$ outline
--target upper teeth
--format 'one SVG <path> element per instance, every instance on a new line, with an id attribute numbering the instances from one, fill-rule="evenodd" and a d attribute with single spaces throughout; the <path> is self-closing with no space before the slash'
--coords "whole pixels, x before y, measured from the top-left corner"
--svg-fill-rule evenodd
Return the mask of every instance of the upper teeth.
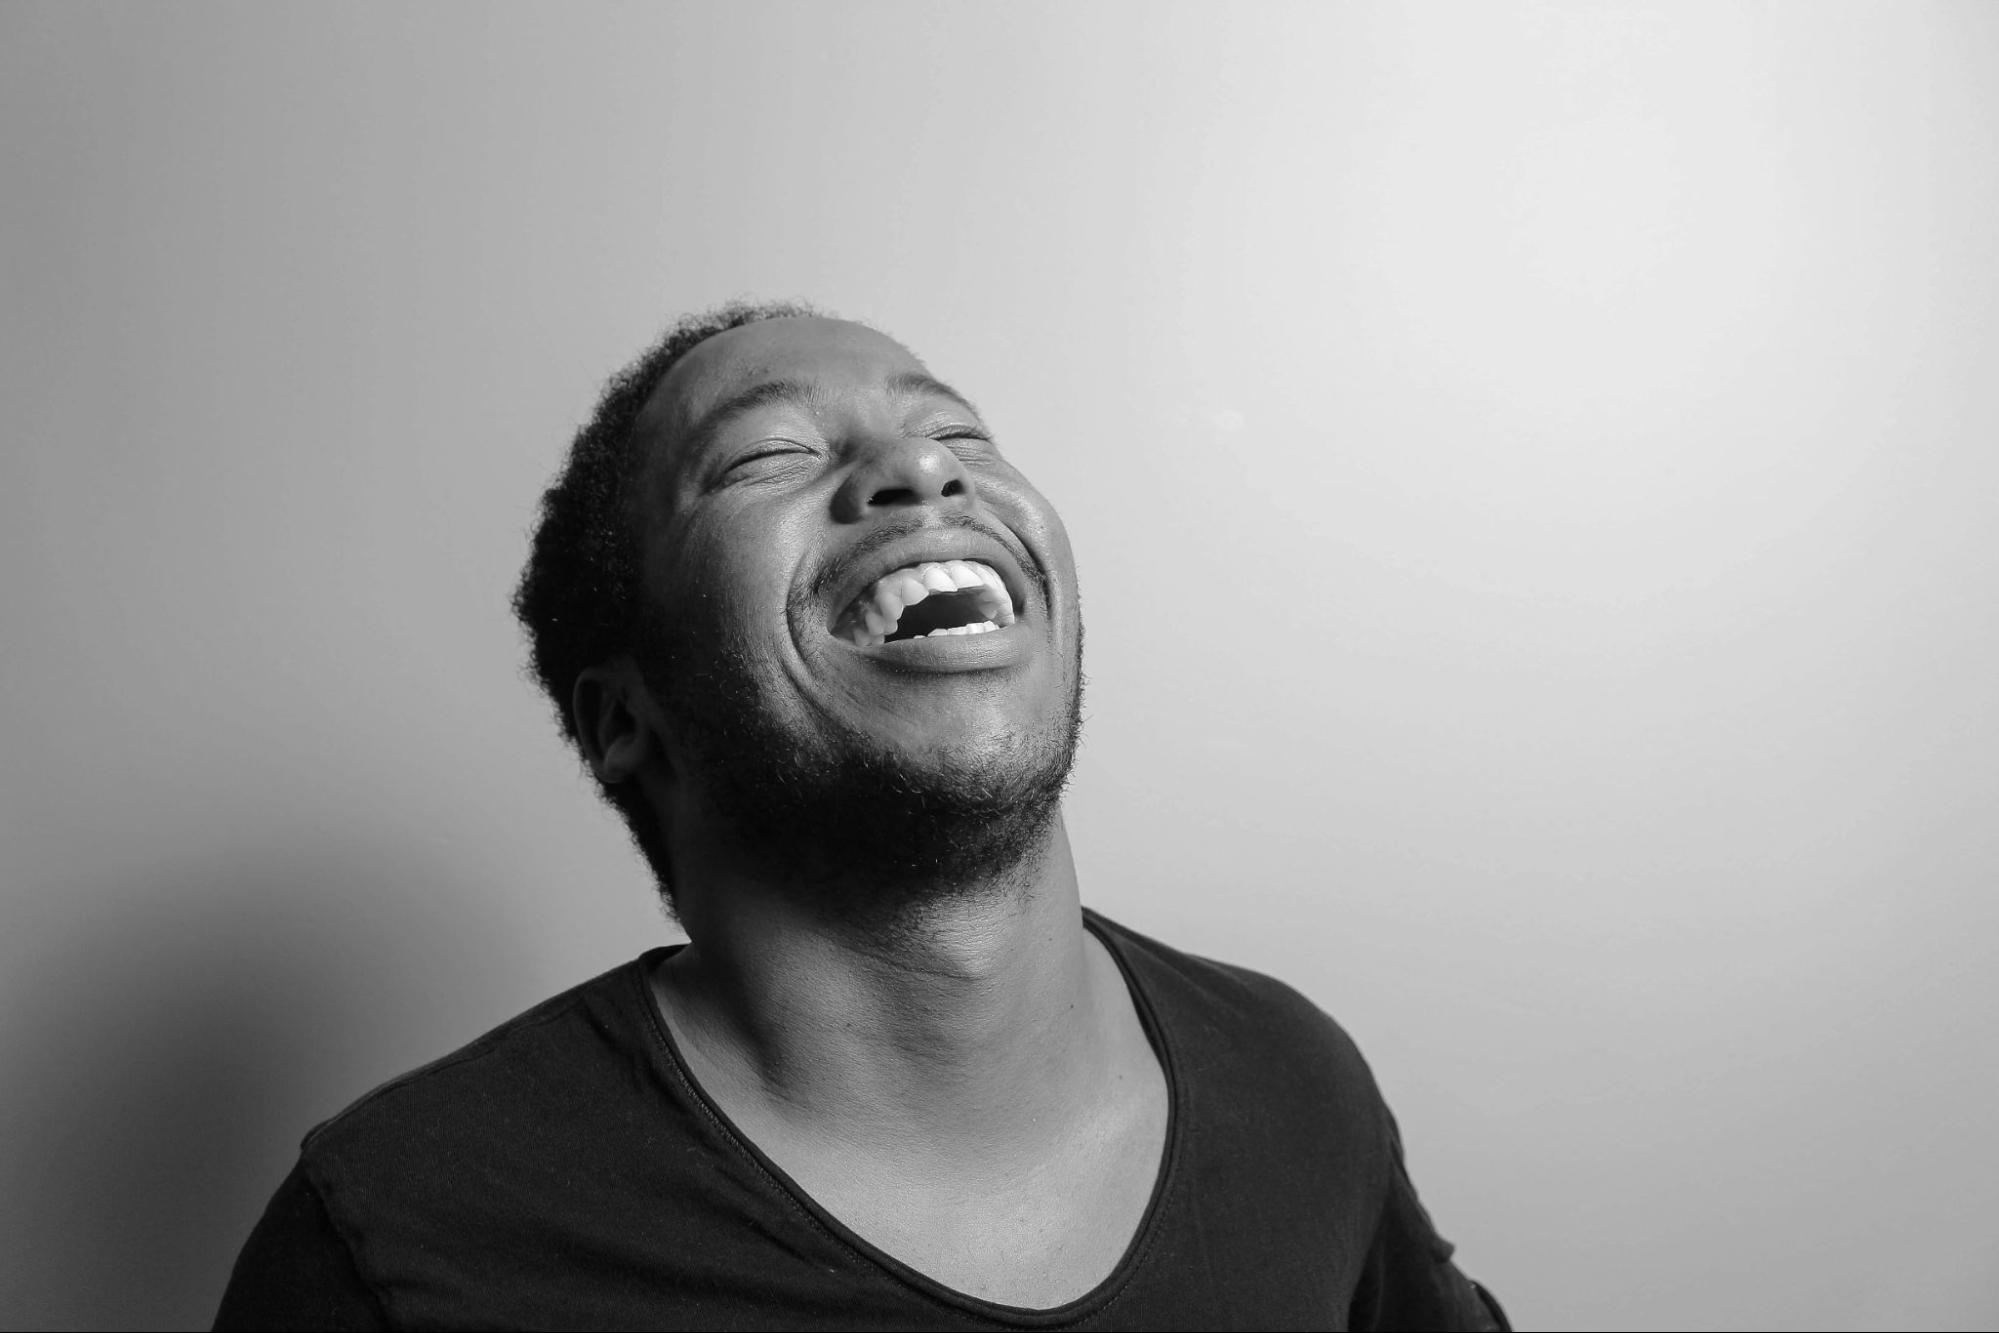
<path id="1" fill-rule="evenodd" d="M 1016 617 L 1011 598 L 999 573 L 981 562 L 962 560 L 914 564 L 882 576 L 862 594 L 844 618 L 840 632 L 860 646 L 877 646 L 894 633 L 905 610 L 935 593 L 976 592 L 978 609 L 987 617 L 984 621 L 948 629 L 932 630 L 931 635 L 984 633 L 1013 624 Z"/>

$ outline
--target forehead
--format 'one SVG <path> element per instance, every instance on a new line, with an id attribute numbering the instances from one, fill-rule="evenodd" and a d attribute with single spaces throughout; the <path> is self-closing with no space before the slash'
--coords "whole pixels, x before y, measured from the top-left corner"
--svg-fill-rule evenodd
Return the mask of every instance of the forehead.
<path id="1" fill-rule="evenodd" d="M 880 388 L 895 376 L 924 370 L 917 358 L 892 338 L 859 324 L 826 318 L 794 317 L 759 321 L 709 337 L 686 354 L 663 378 L 655 389 L 645 411 L 661 444 L 681 438 L 715 406 L 761 383 L 777 381 L 804 382 L 825 390 L 829 397 Z"/>

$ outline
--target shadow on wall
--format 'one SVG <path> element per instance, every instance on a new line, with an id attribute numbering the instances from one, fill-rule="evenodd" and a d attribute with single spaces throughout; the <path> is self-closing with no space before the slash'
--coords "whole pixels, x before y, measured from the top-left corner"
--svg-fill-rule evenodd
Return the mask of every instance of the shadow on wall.
<path id="1" fill-rule="evenodd" d="M 35 893 L 67 893 L 77 905 L 40 939 L 11 941 L 0 1041 L 7 1076 L 0 1117 L 6 1257 L 0 1308 L 15 1327 L 207 1327 L 240 1244 L 294 1157 L 304 1131 L 381 1080 L 468 1039 L 491 1023 L 494 968 L 526 956 L 519 940 L 497 941 L 472 892 L 420 858 L 401 858 L 358 833 L 335 848 L 307 843 L 279 853 L 170 867 L 143 882 L 35 885 Z"/>

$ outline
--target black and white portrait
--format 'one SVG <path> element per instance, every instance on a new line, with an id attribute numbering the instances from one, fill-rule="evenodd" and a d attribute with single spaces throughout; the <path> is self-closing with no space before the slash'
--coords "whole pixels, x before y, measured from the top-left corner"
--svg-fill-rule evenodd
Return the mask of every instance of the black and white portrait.
<path id="1" fill-rule="evenodd" d="M 1993 1329 L 1999 1301 L 1999 7 L 1978 3 L 1283 3 L 71 4 L 0 0 L 0 1326 L 27 1328 Z"/>

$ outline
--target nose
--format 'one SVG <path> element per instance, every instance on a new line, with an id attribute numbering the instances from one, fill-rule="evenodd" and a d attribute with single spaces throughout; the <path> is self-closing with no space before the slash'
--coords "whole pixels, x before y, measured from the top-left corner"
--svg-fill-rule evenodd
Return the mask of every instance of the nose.
<path id="1" fill-rule="evenodd" d="M 842 522 L 855 522 L 887 510 L 928 505 L 943 507 L 968 507 L 975 499 L 974 482 L 962 463 L 945 443 L 927 438 L 887 438 L 867 441 L 834 499 L 835 517 Z"/>

